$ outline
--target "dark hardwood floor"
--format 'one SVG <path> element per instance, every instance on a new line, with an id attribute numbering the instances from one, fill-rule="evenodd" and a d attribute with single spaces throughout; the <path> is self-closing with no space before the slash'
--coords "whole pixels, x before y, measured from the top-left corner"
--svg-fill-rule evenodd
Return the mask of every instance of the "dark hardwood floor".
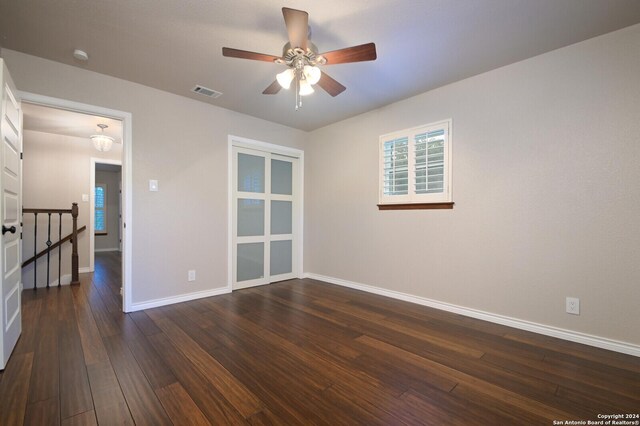
<path id="1" fill-rule="evenodd" d="M 124 315 L 121 310 L 119 257 L 113 253 L 96 255 L 96 273 L 83 275 L 81 286 L 23 292 L 23 333 L 5 371 L 0 374 L 0 425 L 26 424 L 45 425 L 196 424 L 349 424 L 409 424 L 460 425 L 553 424 L 553 420 L 598 420 L 597 414 L 640 413 L 640 359 L 543 336 L 311 280 L 293 280 L 205 299 Z"/>

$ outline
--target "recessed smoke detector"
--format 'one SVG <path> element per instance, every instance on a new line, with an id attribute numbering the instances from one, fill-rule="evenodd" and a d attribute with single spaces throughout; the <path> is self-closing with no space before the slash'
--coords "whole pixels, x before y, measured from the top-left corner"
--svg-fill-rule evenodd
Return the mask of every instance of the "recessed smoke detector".
<path id="1" fill-rule="evenodd" d="M 216 98 L 220 97 L 223 93 L 212 89 L 210 89 L 200 85 L 196 85 L 192 90 L 192 92 L 205 96 L 210 97 L 215 99 Z"/>
<path id="2" fill-rule="evenodd" d="M 73 53 L 73 57 L 78 60 L 83 61 L 88 61 L 89 58 L 87 53 L 84 51 L 79 49 L 75 49 Z"/>

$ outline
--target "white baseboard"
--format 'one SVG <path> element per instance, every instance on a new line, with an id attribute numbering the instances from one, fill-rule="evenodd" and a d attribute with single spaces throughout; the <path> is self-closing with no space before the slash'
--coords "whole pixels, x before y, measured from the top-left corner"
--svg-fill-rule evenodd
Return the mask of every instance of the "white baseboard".
<path id="1" fill-rule="evenodd" d="M 92 268 L 90 267 L 82 267 L 80 268 L 79 269 L 79 273 L 89 273 L 94 272 Z"/>
<path id="2" fill-rule="evenodd" d="M 610 339 L 532 322 L 447 303 L 373 286 L 313 273 L 304 273 L 305 277 L 367 292 L 405 301 L 430 307 L 511 327 L 574 342 L 640 357 L 640 345 Z"/>
<path id="3" fill-rule="evenodd" d="M 99 249 L 94 249 L 94 253 L 103 252 L 111 252 L 120 251 L 120 249 L 118 248 L 103 248 Z"/>
<path id="4" fill-rule="evenodd" d="M 214 289 L 196 292 L 163 298 L 155 299 L 147 301 L 135 303 L 132 303 L 130 312 L 153 308 L 198 299 L 229 293 L 232 291 L 228 286 Z"/>

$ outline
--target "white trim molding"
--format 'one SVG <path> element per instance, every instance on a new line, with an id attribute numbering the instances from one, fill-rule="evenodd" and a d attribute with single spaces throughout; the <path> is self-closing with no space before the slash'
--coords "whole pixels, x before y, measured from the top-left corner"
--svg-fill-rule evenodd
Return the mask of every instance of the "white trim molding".
<path id="1" fill-rule="evenodd" d="M 215 296 L 230 293 L 231 289 L 226 286 L 218 288 L 195 292 L 151 300 L 143 302 L 135 303 L 131 304 L 131 312 L 159 307 L 193 300 Z"/>
<path id="2" fill-rule="evenodd" d="M 313 273 L 304 273 L 305 278 L 321 281 L 392 298 L 470 317 L 515 328 L 561 339 L 639 357 L 640 357 L 640 345 L 633 344 L 546 325 L 474 309 L 400 292 L 346 280 Z"/>

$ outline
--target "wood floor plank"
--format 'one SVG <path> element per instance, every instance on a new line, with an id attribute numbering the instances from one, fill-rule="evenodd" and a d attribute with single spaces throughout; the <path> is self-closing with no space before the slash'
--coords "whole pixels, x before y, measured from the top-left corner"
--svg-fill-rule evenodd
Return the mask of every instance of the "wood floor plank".
<path id="1" fill-rule="evenodd" d="M 42 400 L 32 403 L 27 406 L 24 423 L 25 425 L 42 426 L 53 426 L 60 425 L 59 400 L 57 396 L 46 400 Z"/>
<path id="2" fill-rule="evenodd" d="M 102 337 L 117 378 L 128 405 L 132 416 L 136 424 L 163 425 L 167 425 L 171 424 L 160 402 L 155 394 L 133 355 L 130 351 L 125 342 L 118 336 Z"/>
<path id="3" fill-rule="evenodd" d="M 0 388 L 0 425 L 7 426 L 19 425 L 23 424 L 27 403 L 29 388 L 29 383 L 33 362 L 33 353 L 22 354 L 14 355 L 10 358 L 5 370 Z"/>
<path id="4" fill-rule="evenodd" d="M 476 386 L 466 383 L 461 383 L 451 392 L 455 395 L 458 395 L 464 398 L 473 400 L 486 407 L 490 410 L 508 419 L 507 424 L 513 424 L 518 422 L 529 425 L 548 425 L 554 420 L 572 420 L 571 414 L 558 412 L 553 413 L 547 413 L 535 406 L 537 402 L 530 400 L 524 400 L 519 398 L 505 395 L 501 395 L 499 390 L 496 395 L 491 392 L 497 389 L 483 390 L 480 386 Z"/>
<path id="5" fill-rule="evenodd" d="M 45 296 L 41 290 L 39 297 L 33 290 L 23 290 L 22 317 L 22 333 L 12 354 L 16 355 L 35 352 L 35 348 L 38 341 L 41 310 L 43 305 L 46 301 Z M 25 292 L 27 296 L 25 298 Z"/>
<path id="6" fill-rule="evenodd" d="M 94 411 L 88 411 L 83 413 L 82 413 L 64 420 L 62 423 L 62 426 L 97 426 L 97 423 Z"/>
<path id="7" fill-rule="evenodd" d="M 60 412 L 62 420 L 93 409 L 93 402 L 84 360 L 84 356 L 72 299 L 70 287 L 63 287 L 59 293 L 58 318 L 59 331 L 58 340 L 60 387 Z"/>
<path id="8" fill-rule="evenodd" d="M 598 394 L 610 401 L 611 407 L 635 407 L 640 406 L 639 395 L 635 394 L 622 394 L 618 386 L 612 386 L 606 390 L 584 383 L 590 379 L 584 378 L 580 380 L 576 380 L 565 377 L 544 369 L 544 364 L 533 366 L 516 362 L 510 359 L 494 355 L 487 354 L 483 358 L 486 362 L 498 365 L 502 368 L 508 369 L 522 376 L 534 377 L 554 382 L 561 387 L 574 391 L 584 392 L 595 395 Z M 612 383 L 616 382 L 612 379 Z"/>
<path id="9" fill-rule="evenodd" d="M 37 319 L 38 337 L 35 347 L 33 367 L 31 377 L 29 389 L 29 403 L 33 403 L 58 398 L 59 390 L 59 362 L 58 339 L 58 302 L 63 300 L 58 297 L 49 297 L 43 300 L 44 304 L 41 316 Z M 43 291 L 58 292 L 61 289 L 54 288 Z"/>
<path id="10" fill-rule="evenodd" d="M 109 360 L 92 364 L 87 367 L 95 409 L 94 416 L 100 424 L 104 424 L 133 425 L 134 423 L 127 404 L 114 371 Z"/>
<path id="11" fill-rule="evenodd" d="M 162 388 L 157 389 L 156 393 L 172 422 L 177 425 L 184 425 L 205 426 L 210 424 L 206 418 L 186 391 L 179 383 L 174 383 Z"/>
<path id="12" fill-rule="evenodd" d="M 108 357 L 92 312 L 87 300 L 85 292 L 82 286 L 72 288 L 74 307 L 78 321 L 78 326 L 86 365 L 109 361 Z"/>
<path id="13" fill-rule="evenodd" d="M 236 339 L 242 342 L 252 342 L 268 348 L 274 345 L 295 358 L 300 365 L 304 365 L 313 373 L 313 377 L 318 382 L 312 386 L 324 389 L 333 383 L 342 381 L 361 382 L 367 386 L 382 387 L 379 381 L 358 370 L 354 370 L 348 362 L 337 359 L 313 345 L 299 346 L 272 330 L 261 327 L 246 318 L 233 312 L 228 312 L 209 299 L 203 301 L 217 314 L 211 317 L 225 318 L 225 322 L 220 322 L 219 326 L 225 329 L 227 333 L 235 335 Z M 357 332 L 350 336 L 358 336 Z M 233 344 L 228 346 L 233 347 Z"/>
<path id="14" fill-rule="evenodd" d="M 395 354 L 400 360 L 412 363 L 419 366 L 432 374 L 443 375 L 459 381 L 468 388 L 483 394 L 489 394 L 497 400 L 505 401 L 516 407 L 532 413 L 544 413 L 544 417 L 547 421 L 551 421 L 555 419 L 570 419 L 571 417 L 568 413 L 527 398 L 515 393 L 451 368 L 411 353 L 378 340 L 366 336 L 362 336 L 356 340 L 382 351 Z"/>
<path id="15" fill-rule="evenodd" d="M 155 334 L 161 331 L 155 324 L 148 316 L 144 311 L 139 311 L 128 314 L 135 323 L 142 333 L 148 336 L 149 335 Z"/>
<path id="16" fill-rule="evenodd" d="M 120 333 L 120 329 L 117 323 L 105 306 L 99 291 L 95 288 L 91 282 L 87 283 L 83 283 L 86 296 L 90 306 L 97 326 L 100 332 L 101 336 L 113 336 Z"/>
<path id="17" fill-rule="evenodd" d="M 248 424 L 255 426 L 272 426 L 282 424 L 279 418 L 278 418 L 267 409 L 266 408 L 253 415 L 247 419 Z"/>
<path id="18" fill-rule="evenodd" d="M 212 423 L 231 424 L 239 424 L 243 423 L 243 416 L 226 400 L 224 396 L 205 379 L 202 374 L 169 340 L 162 332 L 149 336 L 150 341 L 166 362 L 197 405 Z"/>
<path id="19" fill-rule="evenodd" d="M 514 423 L 509 419 L 505 418 L 505 416 L 492 411 L 485 406 L 465 398 L 460 398 L 451 392 L 442 392 L 438 390 L 426 390 L 424 387 L 421 392 L 411 389 L 400 397 L 408 404 L 410 410 L 415 409 L 419 413 L 424 411 L 426 407 L 437 407 L 438 410 L 446 414 L 447 422 L 467 424 L 500 425 Z"/>
<path id="20" fill-rule="evenodd" d="M 162 358 L 148 341 L 147 336 L 141 335 L 139 338 L 126 341 L 128 346 L 135 358 L 140 368 L 149 382 L 150 386 L 155 390 L 166 386 L 176 382 L 177 380 Z"/>
<path id="21" fill-rule="evenodd" d="M 522 342 L 537 346 L 544 346 L 549 350 L 576 357 L 617 366 L 619 368 L 625 369 L 635 373 L 640 373 L 640 364 L 635 357 L 603 349 L 576 343 L 548 336 L 527 332 L 522 330 L 510 329 L 504 336 L 505 339 Z"/>
<path id="22" fill-rule="evenodd" d="M 244 417 L 248 417 L 257 412 L 262 408 L 262 403 L 254 394 L 241 383 L 215 359 L 213 358 L 174 323 L 170 319 L 161 318 L 154 320 L 158 326 L 164 333 L 183 353 L 207 378 Z"/>
<path id="23" fill-rule="evenodd" d="M 640 364 L 638 358 L 560 340 L 380 296 L 308 279 L 287 281 L 130 314 L 122 313 L 120 253 L 96 253 L 96 273 L 81 275 L 81 286 L 22 292 L 23 333 L 5 370 L 0 372 L 0 425 L 41 424 L 85 425 L 106 424 L 236 424 L 268 425 L 441 424 L 454 425 L 551 424 L 551 420 L 597 420 L 600 413 L 636 413 L 640 404 Z"/>

